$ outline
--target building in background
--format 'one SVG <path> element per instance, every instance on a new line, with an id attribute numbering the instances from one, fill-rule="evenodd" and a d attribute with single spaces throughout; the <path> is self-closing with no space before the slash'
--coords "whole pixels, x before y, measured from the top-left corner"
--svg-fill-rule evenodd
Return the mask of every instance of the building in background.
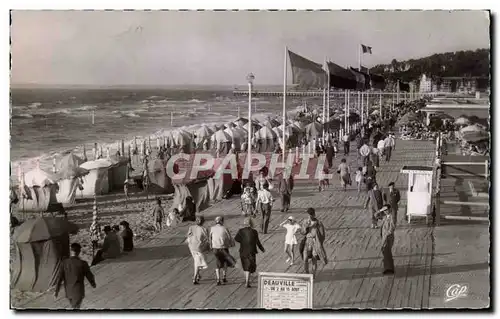
<path id="1" fill-rule="evenodd" d="M 420 93 L 431 92 L 433 88 L 432 85 L 432 81 L 431 77 L 428 77 L 424 74 L 423 73 L 420 79 L 419 91 Z"/>

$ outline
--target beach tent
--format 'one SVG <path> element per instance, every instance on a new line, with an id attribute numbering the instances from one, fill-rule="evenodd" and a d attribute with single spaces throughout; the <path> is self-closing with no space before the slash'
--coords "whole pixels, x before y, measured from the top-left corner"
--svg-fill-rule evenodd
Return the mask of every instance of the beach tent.
<path id="1" fill-rule="evenodd" d="M 167 174 L 166 168 L 168 160 L 155 159 L 155 160 L 148 162 L 148 169 L 150 184 L 147 192 L 154 193 L 169 194 L 174 192 L 174 189 L 171 178 Z"/>
<path id="2" fill-rule="evenodd" d="M 43 217 L 34 219 L 27 220 L 16 229 L 13 236 L 16 253 L 13 265 L 13 273 L 11 279 L 11 287 L 22 291 L 43 292 L 55 285 L 57 278 L 60 273 L 63 259 L 69 257 L 69 234 L 78 232 L 77 226 L 69 222 L 65 218 Z"/>
<path id="3" fill-rule="evenodd" d="M 58 179 L 52 174 L 45 172 L 38 167 L 24 174 L 24 188 L 22 189 L 22 193 L 17 204 L 18 210 L 29 212 L 63 212 L 64 210 L 57 199 L 57 194 L 59 190 L 59 185 L 54 181 Z"/>
<path id="4" fill-rule="evenodd" d="M 264 126 L 254 134 L 254 136 L 257 141 L 257 150 L 255 150 L 259 153 L 268 152 L 274 152 L 275 148 L 275 145 L 278 141 L 278 135 L 270 128 L 266 126 Z"/>
<path id="5" fill-rule="evenodd" d="M 235 126 L 243 126 L 248 123 L 248 119 L 240 117 L 233 122 L 233 123 L 237 125 Z"/>
<path id="6" fill-rule="evenodd" d="M 323 125 L 317 122 L 313 122 L 305 127 L 306 135 L 307 137 L 312 138 L 316 138 L 322 135 L 323 133 Z"/>
<path id="7" fill-rule="evenodd" d="M 208 183 L 208 179 L 201 179 L 193 182 L 185 183 L 174 184 L 174 197 L 172 202 L 171 211 L 175 208 L 179 209 L 179 205 L 184 206 L 186 201 L 186 197 L 191 196 L 196 206 L 196 212 L 198 213 L 204 210 L 209 207 L 210 199 L 210 193 Z"/>
<path id="8" fill-rule="evenodd" d="M 74 154 L 70 153 L 62 158 L 58 166 L 59 166 L 57 176 L 59 179 L 57 183 L 58 184 L 57 201 L 63 204 L 63 206 L 71 205 L 75 203 L 76 194 L 78 190 L 82 190 L 83 188 L 81 177 L 88 175 L 89 171 L 79 166 L 85 161 Z"/>
<path id="9" fill-rule="evenodd" d="M 83 177 L 83 185 L 82 196 L 90 196 L 106 194 L 115 189 L 122 189 L 127 174 L 128 164 L 128 159 L 123 157 L 119 158 L 112 157 L 112 158 L 99 159 L 83 163 L 81 167 L 88 170 L 90 173 Z"/>
<path id="10" fill-rule="evenodd" d="M 229 172 L 223 174 L 221 170 L 219 174 L 215 173 L 214 176 L 208 179 L 207 183 L 209 191 L 209 197 L 211 201 L 215 201 L 222 200 L 224 195 L 232 188 L 233 182 L 233 176 Z M 225 158 L 217 158 L 214 162 L 214 172 L 220 171 L 218 169 L 223 169 L 221 166 Z M 230 167 L 229 162 L 226 168 Z"/>
<path id="11" fill-rule="evenodd" d="M 219 151 L 217 152 L 221 155 L 227 155 L 229 151 L 233 142 L 233 138 L 226 132 L 225 132 L 223 128 L 222 128 L 213 134 L 211 138 L 212 142 L 215 142 L 217 147 L 215 148 Z"/>

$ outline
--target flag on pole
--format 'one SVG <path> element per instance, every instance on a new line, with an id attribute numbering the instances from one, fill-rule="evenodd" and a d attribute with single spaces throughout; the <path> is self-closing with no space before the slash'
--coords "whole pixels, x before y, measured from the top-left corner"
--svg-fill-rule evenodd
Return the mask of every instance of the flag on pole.
<path id="1" fill-rule="evenodd" d="M 316 88 L 317 89 L 325 87 L 326 82 L 326 73 L 324 70 L 322 65 L 307 59 L 289 50 L 288 51 L 289 58 L 292 71 L 292 78 L 293 84 L 297 84 L 299 88 L 306 89 Z"/>
<path id="2" fill-rule="evenodd" d="M 330 87 L 349 90 L 355 90 L 357 87 L 357 81 L 356 77 L 353 73 L 346 69 L 332 62 L 327 62 L 328 71 L 330 74 L 330 84 L 329 82 Z"/>
<path id="3" fill-rule="evenodd" d="M 386 85 L 384 77 L 381 76 L 376 74 L 370 74 L 371 83 L 371 87 L 375 89 L 382 90 L 384 90 Z"/>
<path id="4" fill-rule="evenodd" d="M 372 54 L 372 47 L 361 44 L 362 50 L 363 53 L 367 53 Z"/>
<path id="5" fill-rule="evenodd" d="M 356 78 L 358 83 L 358 85 L 357 89 L 360 90 L 365 90 L 370 89 L 370 77 L 367 73 L 361 72 L 356 68 L 351 68 L 353 67 L 349 68 Z"/>

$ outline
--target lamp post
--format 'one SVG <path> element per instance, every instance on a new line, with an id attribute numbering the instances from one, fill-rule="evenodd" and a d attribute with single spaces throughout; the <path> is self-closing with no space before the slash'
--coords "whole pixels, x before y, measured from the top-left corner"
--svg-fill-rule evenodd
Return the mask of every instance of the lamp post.
<path id="1" fill-rule="evenodd" d="M 251 121 L 252 113 L 252 88 L 255 77 L 252 73 L 247 74 L 248 88 L 248 131 L 247 152 L 247 168 L 249 172 L 251 165 L 252 137 L 252 119 Z"/>

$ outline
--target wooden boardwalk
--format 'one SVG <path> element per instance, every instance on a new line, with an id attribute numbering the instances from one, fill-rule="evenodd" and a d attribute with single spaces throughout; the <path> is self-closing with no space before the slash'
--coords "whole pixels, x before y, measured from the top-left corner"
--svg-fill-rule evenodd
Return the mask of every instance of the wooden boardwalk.
<path id="1" fill-rule="evenodd" d="M 429 306 L 430 281 L 432 252 L 432 227 L 426 226 L 422 220 L 413 221 L 410 228 L 404 220 L 405 198 L 407 176 L 398 172 L 405 165 L 432 165 L 434 145 L 430 142 L 399 141 L 390 163 L 383 162 L 377 180 L 384 187 L 393 180 L 402 193 L 394 250 L 396 272 L 394 276 L 382 276 L 381 254 L 379 244 L 381 232 L 370 228 L 370 215 L 363 207 L 367 197 L 353 188 L 343 193 L 336 177 L 329 190 L 319 193 L 315 182 L 298 182 L 292 198 L 291 213 L 279 213 L 279 199 L 273 209 L 269 234 L 260 236 L 266 251 L 257 255 L 258 271 L 301 273 L 303 269 L 299 256 L 295 266 L 286 265 L 283 250 L 285 231 L 277 226 L 290 214 L 299 219 L 306 218 L 305 209 L 309 207 L 315 208 L 327 231 L 325 246 L 330 262 L 326 265 L 319 263 L 317 277 L 314 283 L 314 308 L 425 308 Z M 203 271 L 200 286 L 192 285 L 192 258 L 184 241 L 188 225 L 184 225 L 176 229 L 166 230 L 141 245 L 132 253 L 115 260 L 107 261 L 93 269 L 98 286 L 95 290 L 88 286 L 82 309 L 190 309 L 197 308 L 220 309 L 253 308 L 257 306 L 257 288 L 245 288 L 241 264 L 228 271 L 228 284 L 216 287 L 214 270 L 215 262 L 212 255 L 208 254 L 209 269 Z M 234 198 L 215 204 L 203 213 L 208 219 L 206 226 L 210 227 L 216 215 L 225 215 L 226 224 L 234 235 L 242 223 L 238 199 Z M 25 309 L 44 308 L 65 308 L 69 303 L 62 297 L 57 300 L 50 294 L 45 294 L 20 307 Z M 357 169 L 356 156 L 353 150 L 350 157 L 353 170 Z M 234 257 L 238 257 L 237 247 L 230 250 Z M 341 157 L 337 157 L 335 164 L 340 162 Z"/>

